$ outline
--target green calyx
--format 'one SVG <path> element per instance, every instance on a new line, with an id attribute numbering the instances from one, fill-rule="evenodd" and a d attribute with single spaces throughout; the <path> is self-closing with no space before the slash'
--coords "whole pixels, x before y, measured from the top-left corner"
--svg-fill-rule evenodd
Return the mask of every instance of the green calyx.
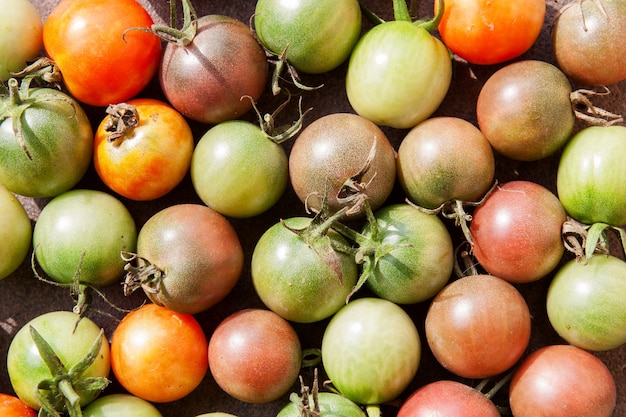
<path id="1" fill-rule="evenodd" d="M 423 19 L 413 20 L 413 15 L 412 11 L 416 13 L 417 6 L 415 1 L 411 1 L 411 7 L 408 6 L 406 0 L 393 0 L 394 20 L 399 21 L 411 22 L 416 25 L 431 33 L 436 30 L 442 18 L 444 11 L 444 0 L 439 0 L 437 5 L 438 9 L 436 16 L 428 20 Z M 375 25 L 376 25 L 386 22 L 362 4 L 360 4 L 361 10 L 364 16 Z"/>

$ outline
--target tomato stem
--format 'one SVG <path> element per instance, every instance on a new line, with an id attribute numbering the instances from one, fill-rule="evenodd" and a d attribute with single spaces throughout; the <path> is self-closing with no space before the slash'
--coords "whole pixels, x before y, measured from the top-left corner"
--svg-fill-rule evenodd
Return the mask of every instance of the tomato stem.
<path id="1" fill-rule="evenodd" d="M 438 0 L 437 7 L 437 12 L 433 19 L 427 21 L 415 22 L 418 26 L 422 28 L 428 32 L 431 33 L 436 30 L 443 16 L 445 6 L 444 4 L 444 0 Z"/>
<path id="2" fill-rule="evenodd" d="M 397 21 L 406 21 L 411 22 L 412 20 L 406 1 L 407 0 L 393 0 L 394 19 Z"/>

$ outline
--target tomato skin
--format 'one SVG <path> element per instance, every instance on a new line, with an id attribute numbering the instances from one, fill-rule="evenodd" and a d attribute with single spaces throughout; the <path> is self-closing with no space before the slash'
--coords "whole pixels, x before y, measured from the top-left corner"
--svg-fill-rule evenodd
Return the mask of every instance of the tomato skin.
<path id="1" fill-rule="evenodd" d="M 8 276 L 17 269 L 26 258 L 31 246 L 32 236 L 32 227 L 31 222 L 24 208 L 18 199 L 3 186 L 0 183 L 0 280 Z"/>
<path id="2" fill-rule="evenodd" d="M 138 416 L 145 417 L 162 417 L 162 414 L 149 402 L 133 395 L 122 393 L 116 394 L 109 394 L 98 398 L 82 410 L 84 417 L 134 417 Z"/>
<path id="3" fill-rule="evenodd" d="M 425 385 L 413 392 L 403 403 L 398 412 L 397 417 L 456 417 L 460 416 L 467 417 L 500 417 L 500 413 L 494 404 L 482 393 L 471 387 L 459 382 L 451 380 L 439 380 Z"/>
<path id="4" fill-rule="evenodd" d="M 200 138 L 194 150 L 191 165 L 191 179 L 197 194 L 206 205 L 227 216 L 242 218 L 252 217 L 261 214 L 276 204 L 289 184 L 288 158 L 281 145 L 273 141 L 264 134 L 259 126 L 243 120 L 224 121 L 210 129 Z"/>
<path id="5" fill-rule="evenodd" d="M 342 395 L 331 392 L 319 392 L 317 402 L 319 409 L 320 416 L 329 417 L 365 417 L 366 415 L 359 406 Z M 276 417 L 302 417 L 302 411 L 299 405 L 293 402 L 291 402 L 284 407 L 283 407 Z M 311 404 L 311 408 L 314 408 L 314 404 Z"/>
<path id="6" fill-rule="evenodd" d="M 525 358 L 515 371 L 509 387 L 509 400 L 512 413 L 517 417 L 534 417 L 538 416 L 565 417 L 581 416 L 590 417 L 612 417 L 616 402 L 616 388 L 614 379 L 605 364 L 589 352 L 571 345 L 550 345 L 535 351 Z"/>
<path id="7" fill-rule="evenodd" d="M 133 217 L 123 203 L 113 196 L 102 191 L 83 189 L 73 189 L 54 198 L 42 210 L 33 230 L 33 243 L 36 261 L 48 276 L 59 283 L 70 284 L 74 282 L 75 275 L 80 271 L 78 278 L 80 282 L 102 287 L 113 283 L 122 277 L 124 262 L 120 257 L 120 251 L 135 251 L 137 239 L 137 232 Z"/>
<path id="8" fill-rule="evenodd" d="M 39 54 L 43 44 L 42 35 L 43 25 L 41 17 L 38 11 L 29 0 L 0 0 L 0 7 L 2 13 L 0 20 L 0 65 L 0 81 L 6 81 L 11 77 L 10 73 L 22 70 L 28 61 L 34 60 Z"/>
<path id="9" fill-rule="evenodd" d="M 497 187 L 473 213 L 469 229 L 474 243 L 473 254 L 485 270 L 494 275 L 513 283 L 528 283 L 542 278 L 554 270 L 562 258 L 565 250 L 562 240 L 562 225 L 567 219 L 566 213 L 559 199 L 545 187 L 530 181 L 519 180 L 509 182 Z"/>
<path id="10" fill-rule="evenodd" d="M 287 4 L 279 0 L 261 0 L 256 3 L 254 20 L 256 33 L 261 43 L 278 56 L 286 49 L 286 60 L 298 70 L 307 73 L 318 74 L 330 71 L 344 62 L 349 56 L 360 35 L 361 27 L 361 13 L 358 1 L 352 0 L 302 0 L 295 4 Z"/>
<path id="11" fill-rule="evenodd" d="M 161 58 L 161 41 L 157 36 L 138 30 L 125 31 L 132 28 L 150 28 L 153 23 L 152 18 L 139 2 L 132 0 L 62 0 L 52 11 L 44 23 L 43 32 L 44 47 L 49 57 L 55 61 L 63 76 L 64 83 L 71 95 L 81 102 L 95 106 L 104 106 L 125 101 L 135 96 L 149 83 L 156 72 Z"/>
<path id="12" fill-rule="evenodd" d="M 207 355 L 208 343 L 203 330 L 192 315 L 178 313 L 164 307 L 149 303 L 143 305 L 127 314 L 118 325 L 111 338 L 111 367 L 118 381 L 130 393 L 147 401 L 161 403 L 174 401 L 182 398 L 192 392 L 201 382 L 208 370 L 208 360 Z"/>
<path id="13" fill-rule="evenodd" d="M 268 66 L 264 50 L 253 35 L 249 27 L 236 19 L 227 16 L 215 15 L 205 15 L 197 20 L 197 33 L 190 44 L 183 47 L 170 42 L 166 46 L 159 71 L 159 79 L 161 87 L 167 99 L 176 109 L 189 118 L 203 123 L 212 124 L 239 118 L 253 107 L 251 101 L 242 97 L 248 95 L 255 101 L 260 97 L 266 86 Z"/>
<path id="14" fill-rule="evenodd" d="M 328 324 L 323 335 L 321 348 L 323 366 L 334 387 L 343 395 L 358 404 L 380 404 L 395 399 L 409 384 L 417 372 L 421 355 L 421 346 L 418 332 L 410 316 L 396 304 L 383 299 L 366 297 L 351 301 L 334 315 Z"/>
<path id="15" fill-rule="evenodd" d="M 31 408 L 18 398 L 8 394 L 0 393 L 0 414 L 4 417 L 37 417 L 37 414 L 34 409 Z"/>
<path id="16" fill-rule="evenodd" d="M 442 39 L 446 46 L 455 54 L 473 64 L 488 65 L 501 63 L 518 57 L 530 49 L 540 34 L 546 12 L 546 3 L 542 0 L 445 0 L 444 13 L 438 27 Z M 438 2 L 434 2 L 436 14 L 438 8 Z"/>
<path id="17" fill-rule="evenodd" d="M 560 336 L 571 344 L 587 350 L 598 351 L 614 349 L 626 343 L 626 305 L 622 296 L 626 293 L 626 263 L 617 257 L 595 254 L 587 262 L 571 260 L 559 269 L 552 280 L 547 294 L 546 307 L 550 322 Z"/>
<path id="18" fill-rule="evenodd" d="M 299 338 L 292 326 L 283 318 L 269 310 L 257 309 L 244 309 L 230 315 L 218 325 L 210 339 L 208 352 L 210 371 L 218 385 L 230 395 L 242 401 L 250 403 L 267 403 L 275 400 L 289 391 L 297 380 L 302 360 L 302 353 Z"/>
<path id="19" fill-rule="evenodd" d="M 558 196 L 569 215 L 580 222 L 587 224 L 604 223 L 615 226 L 626 225 L 626 166 L 623 162 L 626 154 L 626 126 L 592 126 L 583 129 L 576 134 L 563 149 L 557 172 L 557 190 Z"/>
<path id="20" fill-rule="evenodd" d="M 346 90 L 349 101 L 356 113 L 380 125 L 401 129 L 413 127 L 436 111 L 448 92 L 452 75 L 452 68 L 449 52 L 442 42 L 423 29 L 408 21 L 390 21 L 378 25 L 363 35 L 355 47 L 350 58 L 346 78 Z"/>
<path id="21" fill-rule="evenodd" d="M 76 314 L 68 311 L 53 311 L 35 317 L 18 330 L 10 344 L 7 356 L 7 368 L 13 389 L 19 398 L 30 407 L 36 410 L 40 409 L 38 385 L 40 381 L 52 378 L 51 372 L 42 359 L 29 331 L 31 325 L 40 333 L 68 369 L 86 356 L 94 341 L 100 336 L 101 328 L 88 318 L 84 317 L 76 324 L 80 317 Z M 110 346 L 106 336 L 102 335 L 102 344 L 97 358 L 81 376 L 86 377 L 103 377 L 108 378 L 111 366 L 110 361 Z M 85 406 L 95 399 L 94 394 L 79 393 L 81 405 Z"/>
<path id="22" fill-rule="evenodd" d="M 474 201 L 480 200 L 493 184 L 495 173 L 495 161 L 491 146 L 480 130 L 464 119 L 453 117 L 432 117 L 410 130 L 402 141 L 398 149 L 397 164 L 398 181 L 411 201 L 423 207 L 434 209 L 451 200 Z"/>
<path id="23" fill-rule="evenodd" d="M 132 200 L 141 201 L 151 200 L 164 196 L 178 185 L 188 172 L 195 143 L 191 129 L 183 116 L 166 103 L 153 99 L 140 98 L 127 101 L 126 104 L 136 107 L 140 123 L 114 142 L 109 142 L 107 138 L 110 132 L 106 132 L 106 127 L 111 118 L 110 114 L 104 118 L 96 131 L 94 139 L 94 166 L 98 175 L 108 187 L 117 193 Z"/>
<path id="24" fill-rule="evenodd" d="M 522 357 L 530 341 L 531 321 L 529 309 L 523 297 L 513 285 L 502 279 L 492 275 L 471 275 L 459 279 L 449 284 L 433 299 L 428 310 L 425 321 L 425 330 L 427 342 L 436 358 L 442 366 L 457 375 L 466 378 L 483 378 L 495 376 L 509 369 Z"/>
<path id="25" fill-rule="evenodd" d="M 552 28 L 552 49 L 558 65 L 564 73 L 577 82 L 588 86 L 601 85 L 612 85 L 626 79 L 626 65 L 623 60 L 609 58 L 626 55 L 626 43 L 623 39 L 626 35 L 626 21 L 622 18 L 626 13 L 626 1 L 620 0 L 604 0 L 600 2 L 586 0 L 565 5 L 560 11 Z"/>

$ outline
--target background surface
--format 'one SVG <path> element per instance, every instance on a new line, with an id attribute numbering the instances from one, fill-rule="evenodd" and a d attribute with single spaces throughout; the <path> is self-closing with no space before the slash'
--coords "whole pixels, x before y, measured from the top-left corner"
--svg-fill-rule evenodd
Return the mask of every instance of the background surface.
<path id="1" fill-rule="evenodd" d="M 45 312 L 60 309 L 72 309 L 72 301 L 66 290 L 48 286 L 34 278 L 28 259 L 18 271 L 0 282 L 0 392 L 12 392 L 7 374 L 5 360 L 8 346 L 15 331 L 33 317 Z M 241 279 L 231 294 L 215 307 L 196 316 L 208 337 L 220 321 L 231 313 L 245 307 L 264 307 L 254 292 L 250 279 L 249 263 L 254 245 L 263 232 L 280 219 L 304 213 L 302 205 L 289 188 L 278 204 L 270 211 L 253 219 L 231 220 L 239 235 L 246 255 L 246 265 Z M 182 400 L 157 406 L 165 416 L 189 417 L 213 411 L 229 412 L 244 417 L 273 417 L 288 402 L 288 395 L 270 404 L 258 405 L 246 404 L 231 398 L 218 387 L 209 372 L 201 385 L 190 395 Z M 489 76 L 501 66 L 478 66 L 457 63 L 449 94 L 434 116 L 457 116 L 476 124 L 475 105 L 480 89 Z M 303 83 L 310 85 L 324 84 L 323 88 L 305 94 L 303 108 L 314 107 L 305 119 L 305 126 L 325 114 L 340 112 L 353 112 L 345 95 L 344 81 L 346 64 L 327 74 L 316 76 L 303 75 Z M 551 277 L 547 277 L 535 283 L 518 286 L 529 305 L 533 319 L 532 338 L 528 352 L 549 344 L 563 343 L 550 326 L 545 313 L 545 296 Z M 530 163 L 521 163 L 497 157 L 496 177 L 500 183 L 517 179 L 535 181 L 554 192 L 558 154 L 544 160 Z M 164 198 L 149 202 L 134 202 L 120 197 L 134 216 L 138 229 L 154 213 L 174 203 L 200 203 L 187 176 L 180 186 Z M 422 335 L 423 353 L 419 371 L 414 381 L 398 401 L 420 386 L 437 379 L 455 378 L 436 363 L 423 338 L 423 319 L 428 303 L 404 307 L 414 319 Z M 612 351 L 595 353 L 611 370 L 618 386 L 618 402 L 614 416 L 626 417 L 626 345 Z M 237 18 L 247 23 L 254 12 L 255 1 L 215 1 L 195 0 L 194 5 L 199 16 L 206 14 L 221 14 Z M 544 28 L 534 47 L 519 59 L 538 59 L 554 63 L 550 42 L 550 27 L 556 12 L 568 2 L 548 0 Z M 611 87 L 611 95 L 593 101 L 598 105 L 617 113 L 626 113 L 626 81 Z M 321 334 L 327 321 L 311 325 L 294 325 L 300 336 L 303 348 L 320 347 Z M 120 285 L 105 288 L 106 295 L 116 304 L 124 308 L 134 308 L 146 299 L 141 291 L 124 298 Z M 109 338 L 122 315 L 96 300 L 95 307 L 106 311 L 114 317 L 91 313 L 90 317 L 104 328 Z M 157 22 L 169 22 L 169 3 L 165 0 L 139 0 Z M 392 1 L 369 1 L 362 2 L 385 19 L 392 19 Z M 33 222 L 48 200 L 20 198 Z M 91 168 L 77 188 L 88 188 L 108 191 Z M 59 0 L 31 0 L 45 19 Z M 139 96 L 164 99 L 158 84 L 154 80 Z M 383 128 L 396 149 L 407 131 Z M 104 109 L 85 106 L 95 128 L 104 116 Z M 197 140 L 211 126 L 190 122 Z M 432 16 L 432 1 L 421 1 L 420 16 Z M 402 202 L 405 196 L 396 189 L 388 202 Z M 395 415 L 396 406 L 384 406 L 385 416 Z M 115 381 L 105 392 L 110 393 L 123 390 Z M 273 108 L 269 96 L 259 100 L 269 109 Z M 494 400 L 502 405 L 506 400 L 506 390 Z M 255 114 L 247 114 L 245 119 L 256 121 Z M 311 382 L 310 374 L 304 372 L 305 381 Z M 478 381 L 460 380 L 475 386 Z M 285 115 L 288 123 L 296 115 Z M 452 233 L 457 233 L 453 224 L 449 224 Z M 364 30 L 371 27 L 364 21 Z M 283 145 L 289 150 L 288 142 Z"/>

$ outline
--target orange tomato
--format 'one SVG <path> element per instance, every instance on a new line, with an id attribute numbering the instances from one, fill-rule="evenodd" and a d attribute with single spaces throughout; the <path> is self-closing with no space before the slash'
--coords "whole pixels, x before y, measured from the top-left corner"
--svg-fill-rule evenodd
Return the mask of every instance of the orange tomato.
<path id="1" fill-rule="evenodd" d="M 192 392 L 200 383 L 208 371 L 208 342 L 201 327 L 192 315 L 179 313 L 154 304 L 146 304 L 127 314 L 114 331 L 111 342 L 111 366 L 116 378 L 129 393 L 148 401 L 160 403 L 178 400 Z"/>
<path id="2" fill-rule="evenodd" d="M 517 57 L 526 52 L 534 43 L 538 37 L 543 24 L 546 11 L 545 0 L 445 0 L 443 15 L 438 27 L 441 38 L 444 43 L 454 54 L 471 63 L 485 65 L 501 63 Z M 435 14 L 438 9 L 438 2 L 435 0 Z"/>
<path id="3" fill-rule="evenodd" d="M 8 394 L 0 393 L 0 416 L 5 417 L 36 417 L 37 415 L 34 409 L 31 408 L 18 398 L 14 396 Z"/>
<path id="4" fill-rule="evenodd" d="M 159 37 L 144 31 L 127 29 L 142 27 L 150 28 L 153 23 L 153 19 L 137 0 L 62 0 L 52 11 L 43 26 L 43 43 L 48 56 L 55 61 L 63 76 L 64 83 L 71 94 L 78 100 L 89 105 L 102 106 L 127 100 L 135 96 L 148 84 L 155 74 L 161 59 L 161 42 Z"/>
<path id="5" fill-rule="evenodd" d="M 130 116 L 134 123 L 125 131 L 119 131 L 117 119 L 110 114 L 103 119 L 95 133 L 94 142 L 94 166 L 97 173 L 106 185 L 115 192 L 127 198 L 138 201 L 153 200 L 166 194 L 178 185 L 189 170 L 194 146 L 193 134 L 185 118 L 167 103 L 158 100 L 141 98 L 127 101 L 121 108 L 121 121 Z M 133 117 L 131 109 L 137 111 Z"/>

